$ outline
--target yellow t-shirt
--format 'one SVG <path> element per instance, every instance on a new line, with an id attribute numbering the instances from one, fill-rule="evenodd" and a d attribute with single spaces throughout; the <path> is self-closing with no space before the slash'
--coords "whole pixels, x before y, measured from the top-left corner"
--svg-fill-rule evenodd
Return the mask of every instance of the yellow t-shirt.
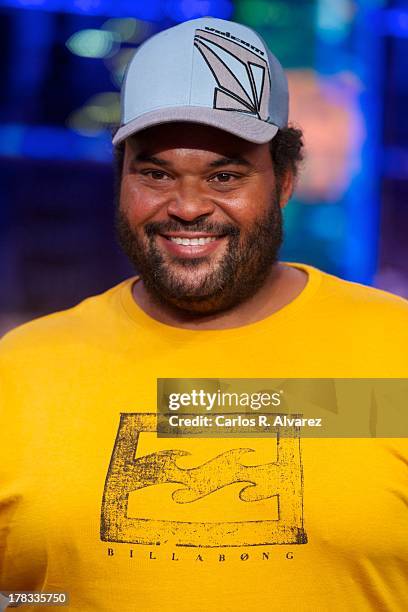
<path id="1" fill-rule="evenodd" d="M 301 439 L 299 448 L 282 445 L 278 453 L 276 439 L 158 439 L 155 424 L 157 378 L 189 378 L 370 377 L 408 378 L 408 302 L 391 294 L 342 280 L 303 264 L 291 264 L 308 272 L 308 284 L 295 300 L 268 318 L 240 328 L 212 331 L 197 331 L 174 328 L 151 319 L 136 305 L 131 294 L 133 278 L 68 310 L 33 321 L 10 332 L 0 343 L 0 591 L 68 592 L 72 611 L 234 611 L 238 610 L 319 611 L 369 610 L 406 611 L 408 607 L 408 444 L 406 439 Z M 241 470 L 251 470 L 265 484 L 271 474 L 275 483 L 280 479 L 282 495 L 252 496 Z M 205 493 L 193 495 L 188 485 L 199 478 Z M 292 455 L 292 469 L 283 459 Z M 239 465 L 241 477 L 233 479 Z"/>

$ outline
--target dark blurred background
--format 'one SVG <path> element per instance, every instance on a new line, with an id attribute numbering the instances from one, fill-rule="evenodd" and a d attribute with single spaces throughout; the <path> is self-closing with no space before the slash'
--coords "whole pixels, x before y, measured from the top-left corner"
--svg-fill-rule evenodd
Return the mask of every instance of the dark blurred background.
<path id="1" fill-rule="evenodd" d="M 115 243 L 113 228 L 113 181 L 110 133 L 119 116 L 119 90 L 125 66 L 137 46 L 154 33 L 188 19 L 205 15 L 235 20 L 257 29 L 286 68 L 291 88 L 291 121 L 304 129 L 308 158 L 296 194 L 285 212 L 286 242 L 280 259 L 308 263 L 349 280 L 373 285 L 408 298 L 408 0 L 0 0 L 1 88 L 0 113 L 0 333 L 25 320 L 71 306 L 90 294 L 102 291 L 133 273 Z"/>

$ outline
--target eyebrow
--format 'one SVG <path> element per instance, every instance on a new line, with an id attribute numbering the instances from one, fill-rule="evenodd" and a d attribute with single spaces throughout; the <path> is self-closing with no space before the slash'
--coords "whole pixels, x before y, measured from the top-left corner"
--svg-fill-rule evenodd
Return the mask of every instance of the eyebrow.
<path id="1" fill-rule="evenodd" d="M 252 164 L 246 159 L 239 156 L 235 156 L 231 157 L 223 157 L 219 159 L 212 161 L 208 166 L 212 168 L 217 168 L 222 166 L 231 165 L 239 165 L 247 167 L 252 167 Z"/>
<path id="2" fill-rule="evenodd" d="M 165 167 L 171 166 L 171 164 L 165 160 L 157 157 L 142 153 L 138 153 L 140 154 L 135 155 L 133 159 L 134 162 L 143 162 L 152 163 L 156 165 L 167 166 Z"/>
<path id="3" fill-rule="evenodd" d="M 238 156 L 227 156 L 215 160 L 209 163 L 208 166 L 210 168 L 217 168 L 229 165 L 238 165 L 246 167 L 252 167 L 252 165 L 249 161 L 242 157 Z M 140 162 L 153 163 L 153 164 L 165 167 L 170 167 L 173 165 L 171 163 L 161 158 L 143 153 L 140 153 L 134 156 L 134 162 Z"/>

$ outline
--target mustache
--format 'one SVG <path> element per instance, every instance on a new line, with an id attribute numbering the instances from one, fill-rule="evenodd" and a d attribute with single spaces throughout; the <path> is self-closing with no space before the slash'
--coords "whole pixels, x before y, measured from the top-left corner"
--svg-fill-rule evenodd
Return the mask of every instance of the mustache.
<path id="1" fill-rule="evenodd" d="M 179 232 L 184 230 L 213 233 L 221 235 L 239 236 L 240 232 L 239 228 L 232 224 L 211 222 L 205 219 L 199 219 L 189 222 L 182 222 L 174 220 L 159 222 L 150 222 L 144 225 L 144 233 L 149 237 L 168 232 Z"/>

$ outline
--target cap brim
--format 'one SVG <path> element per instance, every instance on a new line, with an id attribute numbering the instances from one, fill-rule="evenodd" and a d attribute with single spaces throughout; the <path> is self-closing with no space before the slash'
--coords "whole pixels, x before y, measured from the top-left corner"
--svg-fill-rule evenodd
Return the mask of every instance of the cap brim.
<path id="1" fill-rule="evenodd" d="M 130 136 L 148 127 L 171 122 L 190 122 L 202 124 L 218 128 L 253 143 L 260 144 L 269 142 L 276 134 L 279 128 L 275 125 L 268 123 L 248 114 L 236 111 L 228 111 L 203 107 L 181 107 L 163 108 L 148 112 L 120 127 L 113 138 L 113 145 L 117 145 Z"/>

